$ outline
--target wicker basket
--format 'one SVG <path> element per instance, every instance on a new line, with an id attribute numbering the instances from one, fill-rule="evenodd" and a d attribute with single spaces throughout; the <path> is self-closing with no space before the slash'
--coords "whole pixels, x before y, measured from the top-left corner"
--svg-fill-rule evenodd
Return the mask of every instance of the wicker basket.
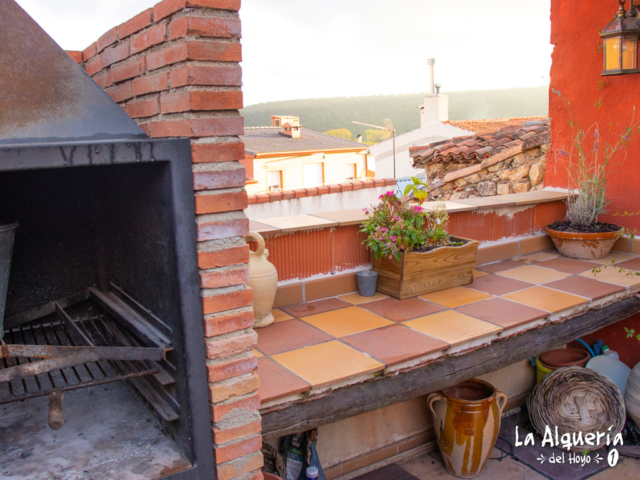
<path id="1" fill-rule="evenodd" d="M 554 431 L 557 426 L 560 437 L 566 433 L 571 434 L 581 432 L 584 440 L 584 434 L 601 432 L 608 434 L 611 440 L 623 429 L 626 417 L 624 400 L 618 387 L 606 377 L 590 369 L 579 367 L 568 367 L 558 369 L 550 373 L 534 389 L 527 402 L 531 421 L 538 432 L 543 436 L 547 425 Z M 573 452 L 582 452 L 586 450 L 596 450 L 606 445 L 607 439 L 605 435 L 600 444 L 593 446 L 587 445 L 571 447 Z"/>

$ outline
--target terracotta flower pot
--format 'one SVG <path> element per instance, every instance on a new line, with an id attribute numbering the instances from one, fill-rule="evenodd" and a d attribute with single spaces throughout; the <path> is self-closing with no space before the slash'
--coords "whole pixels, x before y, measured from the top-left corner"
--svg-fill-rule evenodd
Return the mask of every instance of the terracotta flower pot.
<path id="1" fill-rule="evenodd" d="M 550 236 L 559 252 L 564 256 L 572 258 L 588 260 L 593 259 L 598 259 L 607 256 L 620 235 L 620 231 L 612 232 L 590 233 L 568 232 L 553 230 L 546 226 L 545 231 Z"/>
<path id="2" fill-rule="evenodd" d="M 253 291 L 254 328 L 266 327 L 274 322 L 274 318 L 271 312 L 274 303 L 277 287 L 278 280 L 276 268 L 268 259 L 269 252 L 265 247 L 265 242 L 263 238 L 259 233 L 252 232 L 244 237 L 247 242 L 251 240 L 255 241 L 258 245 L 257 251 L 250 253 L 249 268 L 249 285 Z"/>
<path id="3" fill-rule="evenodd" d="M 471 379 L 437 393 L 429 395 L 427 403 L 432 414 L 437 441 L 445 468 L 452 475 L 462 478 L 473 478 L 480 475 L 495 445 L 500 428 L 501 416 L 507 402 L 507 396 L 496 390 L 490 383 L 477 379 Z"/>
<path id="4" fill-rule="evenodd" d="M 586 350 L 575 348 L 562 348 L 548 351 L 540 355 L 540 360 L 543 365 L 553 370 L 563 367 L 574 366 L 585 367 L 591 356 Z"/>

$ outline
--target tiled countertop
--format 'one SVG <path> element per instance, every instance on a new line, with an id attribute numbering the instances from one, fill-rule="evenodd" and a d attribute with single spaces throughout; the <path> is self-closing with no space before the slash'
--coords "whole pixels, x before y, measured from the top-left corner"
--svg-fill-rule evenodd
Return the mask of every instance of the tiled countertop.
<path id="1" fill-rule="evenodd" d="M 610 303 L 640 290 L 640 277 L 620 273 L 618 268 L 609 267 L 594 275 L 591 270 L 614 259 L 617 267 L 640 270 L 640 256 L 615 252 L 605 259 L 589 262 L 560 257 L 556 251 L 545 251 L 477 267 L 471 284 L 400 301 L 382 294 L 366 298 L 355 293 L 273 310 L 276 320 L 270 327 L 258 329 L 258 369 L 262 407 L 267 408 L 364 380 L 379 375 L 397 372 L 430 362 L 445 355 L 459 354 L 497 339 L 577 315 L 592 307 Z"/>
<path id="2" fill-rule="evenodd" d="M 289 233 L 295 231 L 359 224 L 367 218 L 362 209 L 353 209 L 337 211 L 285 217 L 268 218 L 250 221 L 250 230 L 264 235 L 269 234 L 285 232 Z M 519 194 L 499 195 L 443 202 L 449 213 L 480 210 L 504 207 L 512 207 L 524 205 L 531 205 L 566 199 L 568 196 L 567 192 L 552 190 L 539 190 Z M 439 202 L 425 202 L 422 206 L 427 210 L 432 209 Z"/>

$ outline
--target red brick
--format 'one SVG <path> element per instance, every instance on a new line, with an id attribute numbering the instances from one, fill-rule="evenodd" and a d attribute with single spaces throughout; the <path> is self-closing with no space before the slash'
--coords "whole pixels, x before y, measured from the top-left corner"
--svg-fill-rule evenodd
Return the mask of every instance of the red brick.
<path id="1" fill-rule="evenodd" d="M 142 72 L 142 65 L 140 60 L 135 60 L 128 63 L 121 65 L 116 66 L 111 68 L 108 72 L 107 79 L 108 84 L 116 83 L 135 77 L 139 76 Z"/>
<path id="2" fill-rule="evenodd" d="M 251 478 L 251 480 L 264 480 L 264 476 L 262 471 L 260 470 L 258 470 Z"/>
<path id="3" fill-rule="evenodd" d="M 205 337 L 210 337 L 224 334 L 252 327 L 254 323 L 254 316 L 253 311 L 249 312 L 245 312 L 229 315 L 222 316 L 204 320 L 204 333 Z"/>
<path id="4" fill-rule="evenodd" d="M 363 183 L 363 188 L 372 188 L 375 186 L 375 182 L 372 180 L 364 180 Z"/>
<path id="5" fill-rule="evenodd" d="M 242 91 L 189 91 L 170 94 L 161 97 L 161 105 L 162 113 L 193 111 L 233 110 L 242 108 Z"/>
<path id="6" fill-rule="evenodd" d="M 361 181 L 355 181 L 351 184 L 353 184 L 353 190 L 357 190 L 365 188 L 364 187 L 364 183 Z"/>
<path id="7" fill-rule="evenodd" d="M 257 356 L 253 353 L 250 357 L 212 365 L 207 365 L 208 382 L 216 382 L 251 373 L 257 369 Z M 245 436 L 251 433 L 258 433 L 256 432 L 249 432 L 241 436 Z M 225 441 L 234 440 L 231 438 Z"/>
<path id="8" fill-rule="evenodd" d="M 117 102 L 122 102 L 132 97 L 132 86 L 131 81 L 127 81 L 116 86 L 108 88 L 106 91 L 113 100 Z"/>
<path id="9" fill-rule="evenodd" d="M 197 240 L 200 241 L 221 239 L 226 238 L 240 237 L 249 233 L 249 219 L 242 219 L 240 220 L 226 220 L 201 223 L 197 224 Z M 225 309 L 205 312 L 206 313 L 215 313 L 219 311 L 228 310 L 229 308 L 223 308 Z M 245 305 L 239 305 L 231 308 L 237 308 Z"/>
<path id="10" fill-rule="evenodd" d="M 227 212 L 241 210 L 245 209 L 248 205 L 248 199 L 246 191 L 240 192 L 226 193 L 211 195 L 196 195 L 195 200 L 196 214 L 201 214 Z"/>
<path id="11" fill-rule="evenodd" d="M 238 290 L 218 295 L 213 295 L 209 297 L 202 297 L 203 309 L 203 314 L 211 314 L 239 308 L 251 305 L 252 303 L 252 290 L 248 288 Z M 245 232 L 248 233 L 248 227 Z"/>
<path id="12" fill-rule="evenodd" d="M 146 27 L 152 24 L 152 18 L 153 8 L 150 8 L 134 17 L 117 27 L 118 31 L 118 36 L 121 40 L 134 33 L 141 30 Z"/>
<path id="13" fill-rule="evenodd" d="M 259 419 L 258 421 L 237 427 L 234 428 L 224 429 L 213 427 L 212 432 L 213 441 L 217 445 L 232 441 L 251 435 L 261 433 L 261 422 Z"/>
<path id="14" fill-rule="evenodd" d="M 261 404 L 259 396 L 255 395 L 248 398 L 225 404 L 217 405 L 210 405 L 210 416 L 214 423 L 219 423 L 232 416 L 239 415 L 259 410 Z"/>
<path id="15" fill-rule="evenodd" d="M 288 190 L 281 192 L 282 194 L 282 200 L 290 200 L 295 199 L 295 192 L 292 190 Z"/>
<path id="16" fill-rule="evenodd" d="M 83 52 L 79 51 L 66 51 L 67 54 L 77 63 L 83 63 Z"/>
<path id="17" fill-rule="evenodd" d="M 83 58 L 85 62 L 97 54 L 97 46 L 96 42 L 94 42 L 82 52 Z"/>
<path id="18" fill-rule="evenodd" d="M 262 452 L 256 452 L 255 454 L 218 465 L 216 465 L 216 480 L 230 480 L 241 475 L 254 471 L 263 467 L 264 463 Z"/>
<path id="19" fill-rule="evenodd" d="M 106 71 L 102 71 L 92 76 L 92 78 L 100 87 L 104 89 L 106 86 L 106 79 L 107 73 Z"/>
<path id="20" fill-rule="evenodd" d="M 132 91 L 134 96 L 142 95 L 153 92 L 163 91 L 168 89 L 168 84 L 169 76 L 168 72 L 140 78 L 133 79 Z"/>
<path id="21" fill-rule="evenodd" d="M 271 195 L 268 193 L 264 193 L 262 194 L 257 194 L 256 199 L 256 203 L 258 204 L 267 203 L 271 201 Z"/>
<path id="22" fill-rule="evenodd" d="M 343 192 L 350 191 L 354 190 L 353 189 L 353 184 L 349 182 L 346 182 L 338 184 L 341 186 Z"/>
<path id="23" fill-rule="evenodd" d="M 248 268 L 236 268 L 238 269 L 218 270 L 212 272 L 202 273 L 200 276 L 201 280 L 201 288 L 219 288 L 231 286 L 242 285 L 248 283 Z"/>
<path id="24" fill-rule="evenodd" d="M 230 248 L 223 250 L 211 252 L 198 252 L 198 266 L 202 269 L 216 268 L 226 266 L 248 263 L 249 259 L 249 245 L 244 245 L 238 247 Z"/>
<path id="25" fill-rule="evenodd" d="M 141 100 L 131 102 L 126 105 L 125 110 L 130 117 L 135 118 L 150 117 L 155 115 L 159 113 L 159 106 L 157 97 Z"/>
<path id="26" fill-rule="evenodd" d="M 115 46 L 105 49 L 102 54 L 103 64 L 105 68 L 110 65 L 123 60 L 129 57 L 129 41 L 125 41 Z"/>
<path id="27" fill-rule="evenodd" d="M 218 66 L 188 65 L 179 67 L 171 72 L 171 84 L 173 88 L 188 85 L 219 86 L 242 86 L 242 71 L 240 66 Z"/>
<path id="28" fill-rule="evenodd" d="M 241 4 L 241 0 L 165 0 L 155 5 L 154 10 L 154 19 L 156 22 L 188 6 L 192 6 L 205 7 L 224 10 L 232 10 L 236 11 L 240 9 Z"/>
<path id="29" fill-rule="evenodd" d="M 258 204 L 257 203 L 257 195 L 249 195 L 248 198 L 248 205 Z"/>
<path id="30" fill-rule="evenodd" d="M 148 122 L 142 123 L 138 122 L 138 124 L 143 131 L 144 131 L 146 135 L 150 136 L 150 126 Z"/>
<path id="31" fill-rule="evenodd" d="M 236 169 L 219 171 L 210 171 L 194 172 L 194 190 L 200 190 L 215 189 L 239 187 L 244 186 L 245 180 L 244 170 L 240 168 Z"/>
<path id="32" fill-rule="evenodd" d="M 135 54 L 145 50 L 155 45 L 162 43 L 166 40 L 166 24 L 158 24 L 131 38 L 131 55 Z"/>
<path id="33" fill-rule="evenodd" d="M 338 193 L 342 190 L 340 185 L 336 184 L 332 185 L 329 185 L 329 193 Z"/>
<path id="34" fill-rule="evenodd" d="M 307 196 L 317 196 L 319 193 L 319 191 L 317 187 L 310 187 L 306 189 L 307 191 Z"/>
<path id="35" fill-rule="evenodd" d="M 218 143 L 198 144 L 192 142 L 191 146 L 192 154 L 192 161 L 195 163 L 209 163 L 231 161 L 240 160 L 244 158 L 244 145 L 242 142 L 226 143 Z"/>
<path id="36" fill-rule="evenodd" d="M 373 179 L 375 186 L 375 187 L 386 186 L 386 183 L 384 179 Z"/>
<path id="37" fill-rule="evenodd" d="M 167 120 L 158 121 L 151 124 L 151 136 L 155 138 L 162 137 L 193 137 L 224 136 L 243 135 L 244 129 L 243 117 L 239 116 L 234 117 L 206 118 Z"/>
<path id="38" fill-rule="evenodd" d="M 187 42 L 188 50 L 188 58 L 192 60 L 229 62 L 238 62 L 242 61 L 241 44 L 236 42 L 227 42 L 211 40 L 192 40 Z"/>
<path id="39" fill-rule="evenodd" d="M 103 59 L 101 55 L 97 55 L 92 58 L 86 62 L 84 68 L 87 74 L 91 76 L 95 75 L 98 72 L 103 69 L 104 65 L 103 64 Z"/>
<path id="40" fill-rule="evenodd" d="M 239 38 L 241 31 L 241 23 L 239 18 L 219 17 L 187 16 L 170 21 L 169 27 L 171 39 L 175 39 L 187 36 L 213 37 L 224 38 Z"/>
<path id="41" fill-rule="evenodd" d="M 186 43 L 182 42 L 170 44 L 158 50 L 149 53 L 146 58 L 147 69 L 151 71 L 165 66 L 185 60 L 188 58 L 188 49 Z"/>
<path id="42" fill-rule="evenodd" d="M 210 384 L 209 387 L 209 399 L 211 403 L 216 403 L 228 400 L 230 398 L 248 394 L 256 391 L 259 386 L 259 380 L 257 374 L 254 372 L 251 376 L 233 381 L 228 381 L 224 383 Z"/>
<path id="43" fill-rule="evenodd" d="M 235 459 L 252 453 L 261 449 L 262 445 L 262 437 L 258 435 L 249 439 L 238 442 L 225 447 L 214 449 L 214 455 L 216 463 L 221 463 Z"/>
<path id="44" fill-rule="evenodd" d="M 117 36 L 117 27 L 113 27 L 113 28 L 101 36 L 96 42 L 97 52 L 101 52 L 103 50 L 108 46 L 116 42 Z"/>
<path id="45" fill-rule="evenodd" d="M 207 353 L 207 358 L 214 359 L 246 352 L 252 350 L 255 346 L 258 338 L 256 333 L 252 331 L 251 333 L 247 333 L 234 337 L 222 340 L 208 341 L 205 342 Z"/>
<path id="46" fill-rule="evenodd" d="M 307 196 L 307 190 L 303 188 L 304 189 L 296 189 L 292 190 L 294 191 L 295 198 L 302 198 Z"/>

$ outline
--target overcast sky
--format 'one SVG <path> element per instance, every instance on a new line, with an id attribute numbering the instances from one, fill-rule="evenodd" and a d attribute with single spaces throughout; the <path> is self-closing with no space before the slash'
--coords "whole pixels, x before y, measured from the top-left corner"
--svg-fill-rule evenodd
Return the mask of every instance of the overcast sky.
<path id="1" fill-rule="evenodd" d="M 244 96 L 246 105 L 276 100 L 425 92 L 428 88 L 427 58 L 436 57 L 436 81 L 442 84 L 444 91 L 547 85 L 551 58 L 549 9 L 551 0 L 535 0 L 528 2 L 504 0 L 242 0 L 243 60 Z M 158 0 L 17 0 L 64 49 L 83 50 L 107 30 L 155 4 Z"/>

